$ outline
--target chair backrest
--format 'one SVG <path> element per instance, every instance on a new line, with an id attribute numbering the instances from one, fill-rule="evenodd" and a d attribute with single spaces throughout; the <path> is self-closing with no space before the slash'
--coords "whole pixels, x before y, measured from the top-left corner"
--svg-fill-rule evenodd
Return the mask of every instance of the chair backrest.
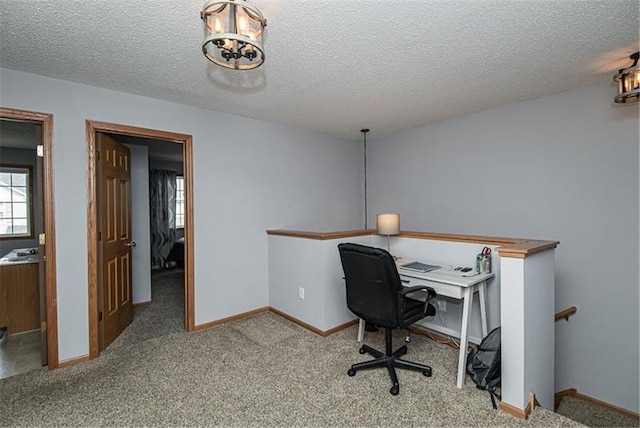
<path id="1" fill-rule="evenodd" d="M 378 326 L 392 328 L 397 327 L 399 322 L 398 309 L 399 292 L 403 287 L 393 258 L 386 250 L 350 243 L 341 243 L 338 247 L 345 276 L 346 285 L 347 305 L 350 311 L 359 317 Z"/>

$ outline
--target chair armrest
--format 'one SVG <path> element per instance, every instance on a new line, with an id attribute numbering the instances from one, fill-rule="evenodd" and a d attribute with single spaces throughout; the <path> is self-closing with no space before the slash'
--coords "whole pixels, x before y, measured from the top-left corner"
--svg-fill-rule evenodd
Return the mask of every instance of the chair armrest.
<path id="1" fill-rule="evenodd" d="M 407 294 L 418 291 L 427 291 L 427 296 L 424 303 L 424 313 L 427 315 L 431 300 L 436 297 L 436 293 L 434 289 L 427 286 L 423 285 L 421 286 L 405 287 L 401 290 L 398 291 L 399 300 L 398 301 L 398 310 L 402 317 L 404 317 L 405 303 Z"/>
<path id="2" fill-rule="evenodd" d="M 403 289 L 398 292 L 403 298 L 407 295 L 405 294 L 411 293 L 417 291 L 427 291 L 428 295 L 426 301 L 427 303 L 436 296 L 436 293 L 434 289 L 430 287 L 424 286 L 415 286 L 411 287 L 403 287 Z"/>

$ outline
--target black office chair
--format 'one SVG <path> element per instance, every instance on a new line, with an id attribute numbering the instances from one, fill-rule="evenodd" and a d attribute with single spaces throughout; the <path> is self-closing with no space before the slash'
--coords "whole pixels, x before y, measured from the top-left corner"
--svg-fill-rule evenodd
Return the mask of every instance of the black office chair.
<path id="1" fill-rule="evenodd" d="M 392 329 L 403 328 L 427 316 L 433 316 L 436 312 L 434 306 L 429 303 L 436 295 L 433 289 L 425 286 L 403 287 L 393 258 L 386 250 L 350 243 L 343 243 L 338 246 L 346 282 L 347 305 L 350 311 L 362 319 L 385 329 L 386 353 L 382 352 L 363 344 L 359 351 L 361 355 L 367 353 L 373 356 L 374 360 L 353 364 L 347 372 L 349 376 L 354 376 L 358 370 L 386 367 L 392 382 L 390 393 L 396 396 L 399 392 L 399 384 L 395 368 L 420 371 L 428 378 L 432 373 L 431 367 L 401 359 L 400 357 L 408 352 L 405 345 L 392 353 Z M 427 291 L 427 297 L 425 302 L 410 298 L 406 295 L 419 290 Z"/>

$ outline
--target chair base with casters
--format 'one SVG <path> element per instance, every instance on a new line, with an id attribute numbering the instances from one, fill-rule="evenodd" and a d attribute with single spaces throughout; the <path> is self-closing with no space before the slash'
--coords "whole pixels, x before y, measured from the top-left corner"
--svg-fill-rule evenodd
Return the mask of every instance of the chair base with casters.
<path id="1" fill-rule="evenodd" d="M 366 361 L 361 363 L 353 364 L 347 372 L 348 376 L 355 376 L 357 371 L 362 370 L 382 367 L 386 367 L 392 383 L 390 391 L 392 395 L 399 395 L 399 384 L 396 372 L 396 368 L 422 372 L 423 375 L 429 377 L 432 375 L 432 367 L 399 358 L 407 353 L 407 347 L 404 345 L 395 351 L 392 351 L 392 328 L 385 328 L 385 342 L 386 352 L 384 353 L 367 345 L 363 344 L 359 351 L 361 355 L 367 353 L 374 357 L 374 360 Z"/>

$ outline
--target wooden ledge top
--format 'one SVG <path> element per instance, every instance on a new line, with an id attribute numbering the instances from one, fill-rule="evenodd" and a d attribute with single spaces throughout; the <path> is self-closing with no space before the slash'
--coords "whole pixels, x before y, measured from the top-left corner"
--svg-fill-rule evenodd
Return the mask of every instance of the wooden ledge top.
<path id="1" fill-rule="evenodd" d="M 498 246 L 497 251 L 501 257 L 514 258 L 525 258 L 533 254 L 550 249 L 556 248 L 560 241 L 552 241 L 512 238 L 452 234 L 424 232 L 403 231 L 397 236 L 416 239 L 437 240 L 494 245 Z M 318 240 L 327 240 L 370 235 L 376 234 L 376 229 L 362 229 L 358 230 L 331 232 L 317 232 L 286 230 L 267 230 L 267 235 L 280 236 Z"/>
<path id="2" fill-rule="evenodd" d="M 533 254 L 547 250 L 554 249 L 559 245 L 559 241 L 528 240 L 522 240 L 518 242 L 497 248 L 497 252 L 501 257 L 510 258 L 524 258 Z"/>
<path id="3" fill-rule="evenodd" d="M 360 229 L 362 230 L 357 230 L 333 232 L 312 232 L 306 231 L 284 230 L 267 230 L 267 235 L 283 236 L 319 240 L 323 240 L 338 239 L 348 237 L 363 236 L 375 234 L 375 230 L 369 229 Z"/>
<path id="4" fill-rule="evenodd" d="M 399 236 L 421 239 L 443 240 L 470 243 L 474 243 L 499 246 L 496 250 L 501 257 L 516 258 L 524 258 L 535 253 L 550 249 L 556 248 L 560 241 L 553 241 L 537 240 L 518 238 L 492 237 L 486 236 L 464 235 L 424 232 L 401 232 Z"/>

